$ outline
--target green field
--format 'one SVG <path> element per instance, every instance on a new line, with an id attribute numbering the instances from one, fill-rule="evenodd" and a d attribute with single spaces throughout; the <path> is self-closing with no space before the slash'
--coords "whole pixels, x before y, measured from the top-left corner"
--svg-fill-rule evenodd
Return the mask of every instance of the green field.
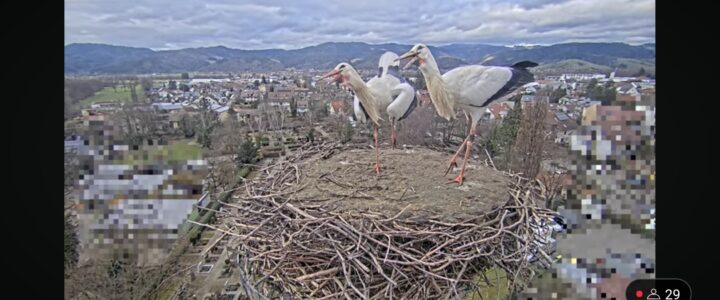
<path id="1" fill-rule="evenodd" d="M 93 103 L 100 102 L 114 101 L 117 102 L 127 102 L 131 101 L 131 93 L 129 88 L 124 88 L 118 85 L 115 90 L 111 87 L 106 87 L 96 93 L 92 96 L 82 100 L 75 104 L 79 108 L 83 108 L 90 107 Z M 138 96 L 138 101 L 144 101 L 145 96 L 141 85 L 136 85 L 136 92 Z"/>
<path id="2" fill-rule="evenodd" d="M 200 159 L 202 152 L 201 146 L 191 140 L 183 140 L 181 141 L 177 141 L 172 143 L 167 147 L 170 158 L 174 160 L 187 160 Z"/>
<path id="3" fill-rule="evenodd" d="M 160 160 L 164 161 L 168 160 L 181 161 L 200 159 L 202 155 L 202 148 L 191 140 L 181 140 L 172 142 L 168 145 L 159 147 L 154 147 L 148 150 L 134 151 L 130 151 L 118 162 L 121 164 L 138 165 L 150 163 Z"/>
<path id="4" fill-rule="evenodd" d="M 479 278 L 479 292 L 470 292 L 466 295 L 465 300 L 497 299 L 507 299 L 509 292 L 507 276 L 505 271 L 500 268 L 493 267 L 484 272 L 490 283 L 489 285 L 483 280 Z"/>
<path id="5" fill-rule="evenodd" d="M 200 213 L 197 207 L 198 206 L 193 206 L 193 209 L 189 216 L 187 220 L 197 221 L 200 215 Z M 190 229 L 193 224 L 189 223 L 190 222 L 185 222 L 181 227 L 178 234 L 182 235 L 186 233 Z"/>

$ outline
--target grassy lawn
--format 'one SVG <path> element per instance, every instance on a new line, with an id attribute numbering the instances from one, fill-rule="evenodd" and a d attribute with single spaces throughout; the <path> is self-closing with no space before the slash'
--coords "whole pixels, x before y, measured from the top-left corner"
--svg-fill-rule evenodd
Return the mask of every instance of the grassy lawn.
<path id="1" fill-rule="evenodd" d="M 172 143 L 168 147 L 168 149 L 171 159 L 180 160 L 190 160 L 197 159 L 201 158 L 202 151 L 201 146 L 191 140 L 183 140 Z"/>
<path id="2" fill-rule="evenodd" d="M 202 150 L 200 145 L 193 143 L 192 140 L 182 140 L 178 141 L 172 141 L 168 146 L 155 147 L 151 149 L 142 151 L 130 151 L 117 163 L 122 164 L 137 165 L 151 163 L 157 161 L 166 161 L 170 160 L 179 161 L 183 161 L 199 159 L 202 157 Z"/>
<path id="3" fill-rule="evenodd" d="M 193 209 L 187 220 L 197 221 L 198 220 L 200 215 L 199 211 L 197 207 L 193 207 Z M 186 233 L 190 228 L 193 225 L 189 222 L 185 222 L 181 227 L 178 234 L 182 235 Z"/>
<path id="4" fill-rule="evenodd" d="M 472 291 L 466 295 L 465 300 L 495 299 L 505 299 L 508 297 L 509 293 L 507 277 L 505 271 L 499 268 L 492 268 L 485 271 L 485 276 L 489 279 L 490 285 L 486 284 L 480 277 L 478 280 L 480 287 L 480 293 Z"/>
<path id="5" fill-rule="evenodd" d="M 115 90 L 111 87 L 106 87 L 96 93 L 92 96 L 82 100 L 75 104 L 77 108 L 84 108 L 88 107 L 94 103 L 99 102 L 111 101 L 122 102 L 129 102 L 131 99 L 131 93 L 129 88 L 122 88 L 121 86 L 117 86 Z M 136 85 L 136 92 L 140 101 L 144 101 L 144 93 L 141 85 Z"/>

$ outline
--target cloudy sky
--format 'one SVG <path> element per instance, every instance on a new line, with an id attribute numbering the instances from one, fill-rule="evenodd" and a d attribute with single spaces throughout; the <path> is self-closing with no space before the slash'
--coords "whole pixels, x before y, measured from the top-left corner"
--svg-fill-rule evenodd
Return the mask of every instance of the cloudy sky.
<path id="1" fill-rule="evenodd" d="M 655 41 L 655 0 L 491 0 L 473 1 L 451 0 L 432 1 L 412 0 L 299 0 L 295 1 L 263 0 L 248 1 L 242 0 L 65 0 L 65 43 L 98 43 L 151 48 L 157 50 L 223 45 L 231 48 L 254 49 L 278 48 L 293 49 L 328 42 L 341 42 L 356 41 L 371 43 L 393 42 L 411 44 L 420 42 L 436 45 L 454 43 L 480 43 L 500 45 L 529 44 L 551 44 L 567 42 L 621 42 L 637 44 Z"/>

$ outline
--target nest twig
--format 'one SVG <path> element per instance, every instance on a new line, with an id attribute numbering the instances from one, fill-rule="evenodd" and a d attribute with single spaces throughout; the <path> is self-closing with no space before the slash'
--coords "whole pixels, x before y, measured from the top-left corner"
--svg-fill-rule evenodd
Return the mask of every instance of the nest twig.
<path id="1" fill-rule="evenodd" d="M 403 216 L 404 210 L 392 216 L 372 212 L 338 213 L 329 208 L 310 201 L 293 201 L 293 192 L 302 189 L 302 172 L 298 167 L 299 162 L 312 156 L 325 160 L 340 148 L 337 144 L 308 145 L 285 157 L 245 184 L 245 192 L 237 197 L 237 203 L 223 203 L 218 216 L 222 224 L 210 228 L 235 236 L 233 242 L 244 255 L 243 274 L 248 274 L 258 289 L 268 297 L 271 289 L 303 298 L 326 299 L 367 299 L 390 298 L 417 299 L 445 299 L 458 296 L 471 289 L 477 289 L 478 278 L 487 268 L 496 267 L 505 270 L 512 289 L 522 289 L 532 275 L 527 258 L 531 253 L 546 259 L 551 259 L 537 246 L 534 226 L 555 213 L 535 204 L 539 193 L 535 181 L 529 181 L 516 174 L 505 173 L 512 178 L 508 198 L 504 204 L 462 222 L 450 223 L 440 219 Z M 328 178 L 341 187 L 348 184 L 339 181 L 328 174 Z"/>

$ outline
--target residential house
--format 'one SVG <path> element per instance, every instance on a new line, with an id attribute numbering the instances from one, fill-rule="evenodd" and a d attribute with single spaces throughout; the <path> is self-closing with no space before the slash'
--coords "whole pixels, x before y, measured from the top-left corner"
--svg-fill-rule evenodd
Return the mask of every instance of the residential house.
<path id="1" fill-rule="evenodd" d="M 84 122 L 87 121 L 103 121 L 109 118 L 110 114 L 109 112 L 100 110 L 90 109 L 82 109 L 81 112 L 82 119 Z"/>
<path id="2" fill-rule="evenodd" d="M 527 86 L 523 92 L 523 94 L 535 94 L 538 90 L 539 84 L 536 82 L 534 82 L 533 85 Z"/>
<path id="3" fill-rule="evenodd" d="M 500 103 L 506 106 L 510 109 L 514 109 L 515 105 L 515 102 L 513 101 L 504 101 L 500 102 L 497 103 Z"/>
<path id="4" fill-rule="evenodd" d="M 262 93 L 258 90 L 250 89 L 245 89 L 241 91 L 239 97 L 247 102 L 249 102 L 248 101 L 244 99 L 252 98 L 256 99 L 255 101 L 260 98 L 262 97 Z"/>
<path id="5" fill-rule="evenodd" d="M 290 112 L 290 102 L 282 101 L 269 101 L 262 104 L 266 104 L 260 106 L 264 107 L 268 107 L 274 110 L 282 110 L 288 112 Z"/>
<path id="6" fill-rule="evenodd" d="M 301 98 L 308 96 L 306 95 L 311 91 L 307 88 L 293 87 L 291 89 L 296 97 L 297 99 L 298 97 Z"/>
<path id="7" fill-rule="evenodd" d="M 521 98 L 521 105 L 522 109 L 525 109 L 527 105 L 540 101 L 550 102 L 549 101 L 549 96 L 526 95 L 525 95 L 524 94 Z"/>
<path id="8" fill-rule="evenodd" d="M 179 129 L 180 127 L 180 121 L 181 123 L 183 117 L 187 115 L 187 113 L 183 111 L 172 111 L 168 116 L 169 127 L 173 129 Z"/>
<path id="9" fill-rule="evenodd" d="M 217 103 L 212 103 L 210 107 L 210 109 L 214 111 L 219 114 L 225 112 L 229 110 L 229 106 L 225 105 L 215 104 Z"/>
<path id="10" fill-rule="evenodd" d="M 521 96 L 521 101 L 524 102 L 534 102 L 536 97 L 534 96 L 536 95 L 525 95 Z"/>
<path id="11" fill-rule="evenodd" d="M 641 100 L 641 93 L 634 84 L 630 83 L 628 84 L 624 84 L 620 86 L 616 89 L 617 93 L 616 96 L 616 100 L 620 102 L 637 102 Z"/>
<path id="12" fill-rule="evenodd" d="M 562 97 L 558 100 L 558 104 L 563 105 L 567 105 L 571 103 L 573 103 L 578 100 L 577 99 L 573 99 L 569 97 L 566 96 Z"/>
<path id="13" fill-rule="evenodd" d="M 485 111 L 484 115 L 488 117 L 490 120 L 499 120 L 504 119 L 507 115 L 511 108 L 505 103 L 497 102 L 496 102 L 489 104 Z"/>
<path id="14" fill-rule="evenodd" d="M 566 80 L 571 79 L 580 80 L 601 79 L 605 79 L 607 75 L 601 74 L 562 74 L 560 78 L 560 80 Z"/>
<path id="15" fill-rule="evenodd" d="M 261 114 L 260 115 L 260 110 L 256 109 L 246 108 L 241 108 L 237 106 L 234 106 L 233 109 L 236 113 L 235 115 L 238 120 L 246 124 L 251 122 L 255 122 L 257 117 L 258 118 L 259 118 Z"/>
<path id="16" fill-rule="evenodd" d="M 552 128 L 556 132 L 555 143 L 566 144 L 570 143 L 570 138 L 575 132 L 575 131 L 579 126 L 577 122 L 569 115 L 563 112 L 555 112 L 554 115 L 554 123 Z"/>
<path id="17" fill-rule="evenodd" d="M 231 109 L 230 110 L 228 106 L 224 106 L 224 110 L 220 111 L 218 117 L 221 122 L 224 122 L 230 119 L 234 119 L 237 120 L 237 118 L 235 110 Z"/>
<path id="18" fill-rule="evenodd" d="M 180 110 L 183 108 L 182 104 L 178 103 L 160 102 L 155 102 L 157 103 L 152 103 L 151 106 L 160 112 L 165 113 L 173 111 Z"/>
<path id="19" fill-rule="evenodd" d="M 106 102 L 96 102 L 92 104 L 91 103 L 90 110 L 91 110 L 95 112 L 100 112 L 111 113 L 116 110 L 119 106 L 117 102 L 112 101 L 108 101 Z"/>
<path id="20" fill-rule="evenodd" d="M 190 80 L 187 84 L 190 86 L 206 86 L 211 83 L 216 83 L 214 82 L 220 83 L 225 82 L 229 82 L 229 79 L 224 78 L 226 79 L 194 79 Z"/>
<path id="21" fill-rule="evenodd" d="M 298 115 L 301 116 L 308 112 L 309 110 L 309 100 L 303 99 L 299 100 L 296 100 L 296 110 Z"/>
<path id="22" fill-rule="evenodd" d="M 566 113 L 562 112 L 556 112 L 554 115 L 556 120 L 559 122 L 561 122 L 569 120 L 570 118 Z"/>
<path id="23" fill-rule="evenodd" d="M 268 98 L 272 101 L 290 101 L 293 97 L 294 93 L 292 90 L 288 89 L 276 89 L 276 90 L 272 92 L 268 92 Z"/>

